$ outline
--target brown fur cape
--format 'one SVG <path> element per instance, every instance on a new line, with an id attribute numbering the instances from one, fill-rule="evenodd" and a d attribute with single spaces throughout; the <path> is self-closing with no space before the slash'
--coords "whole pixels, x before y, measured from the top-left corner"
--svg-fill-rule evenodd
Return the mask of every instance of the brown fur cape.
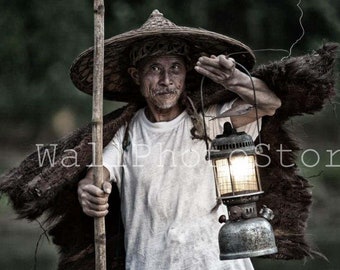
<path id="1" fill-rule="evenodd" d="M 276 150 L 282 144 L 284 149 L 294 150 L 283 155 L 283 164 L 294 163 L 295 153 L 299 148 L 293 139 L 284 128 L 284 123 L 293 116 L 319 111 L 330 97 L 334 95 L 335 76 L 333 71 L 337 44 L 326 44 L 320 49 L 308 55 L 290 58 L 257 67 L 251 74 L 265 81 L 271 90 L 275 92 L 282 101 L 282 105 L 273 117 L 264 117 L 261 134 L 263 143 L 270 144 L 270 149 L 264 148 L 265 154 L 270 156 L 271 162 L 269 166 L 259 169 L 265 194 L 259 202 L 259 206 L 265 204 L 274 211 L 275 218 L 272 222 L 279 252 L 269 257 L 280 259 L 300 259 L 311 256 L 313 252 L 305 238 L 306 223 L 312 199 L 307 180 L 297 174 L 297 167 L 284 168 L 280 164 L 280 156 Z M 84 174 L 92 158 L 91 137 L 91 124 L 56 142 L 55 164 L 53 167 L 47 162 L 40 167 L 37 152 L 30 155 L 19 166 L 1 177 L 0 182 L 0 192 L 8 195 L 20 218 L 36 219 L 45 214 L 48 230 L 60 252 L 59 269 L 78 270 L 94 269 L 93 223 L 92 219 L 83 214 L 77 199 L 77 184 Z M 114 189 L 110 197 L 110 212 L 106 218 L 107 238 L 107 261 L 108 269 L 124 269 L 123 229 L 120 214 L 120 199 L 117 189 Z M 104 146 L 108 143 L 121 125 L 130 119 L 139 108 L 139 104 L 130 104 L 109 114 L 104 117 Z M 205 90 L 205 101 L 207 106 L 228 101 L 230 97 L 222 88 L 210 83 Z M 72 165 L 74 161 L 69 158 L 68 148 L 77 151 L 77 166 L 66 167 L 67 164 Z M 188 94 L 199 108 L 199 93 L 188 90 Z M 55 147 L 47 145 L 40 150 L 41 154 L 46 150 L 53 152 Z M 263 164 L 269 161 L 263 156 Z"/>

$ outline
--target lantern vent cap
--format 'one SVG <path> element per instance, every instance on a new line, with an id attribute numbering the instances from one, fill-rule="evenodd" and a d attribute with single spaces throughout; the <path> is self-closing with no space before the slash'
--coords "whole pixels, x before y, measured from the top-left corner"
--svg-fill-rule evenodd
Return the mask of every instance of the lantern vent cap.
<path id="1" fill-rule="evenodd" d="M 228 155 L 235 155 L 239 154 L 246 155 L 251 154 L 256 155 L 255 148 L 255 144 L 251 136 L 244 132 L 236 132 L 236 130 L 231 127 L 230 123 L 226 122 L 224 126 L 224 130 L 223 134 L 217 135 L 215 139 L 211 142 L 210 158 L 217 158 L 221 156 Z"/>

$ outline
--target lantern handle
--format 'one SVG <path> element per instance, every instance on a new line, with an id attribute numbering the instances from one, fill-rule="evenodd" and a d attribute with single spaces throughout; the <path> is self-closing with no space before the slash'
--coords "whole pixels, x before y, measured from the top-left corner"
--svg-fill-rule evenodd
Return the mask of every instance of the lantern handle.
<path id="1" fill-rule="evenodd" d="M 200 90 L 201 104 L 201 108 L 203 120 L 204 135 L 204 139 L 206 147 L 206 151 L 207 153 L 205 158 L 208 160 L 210 159 L 209 148 L 207 132 L 205 117 L 204 106 L 203 88 L 203 84 L 204 82 L 205 76 L 202 76 L 201 82 L 200 85 Z"/>
<path id="2" fill-rule="evenodd" d="M 261 133 L 260 135 L 259 118 L 258 113 L 257 102 L 256 91 L 253 79 L 249 71 L 241 64 L 235 61 L 236 66 L 240 67 L 246 74 L 250 79 L 252 87 L 254 99 L 254 103 L 253 105 L 255 109 L 256 123 L 258 135 L 258 142 L 259 142 L 256 148 L 257 153 L 263 153 L 262 144 Z M 204 135 L 204 139 L 206 147 L 207 154 L 205 158 L 207 160 L 211 159 L 209 157 L 209 148 L 207 132 L 205 117 L 204 106 L 203 86 L 204 82 L 205 76 L 202 76 L 200 87 L 201 106 L 203 121 Z"/>
<path id="3" fill-rule="evenodd" d="M 241 64 L 235 61 L 236 65 L 237 66 L 241 68 L 248 76 L 250 79 L 252 86 L 254 99 L 254 103 L 253 105 L 255 109 L 256 121 L 258 136 L 258 147 L 256 147 L 258 153 L 263 153 L 262 145 L 262 141 L 260 132 L 259 121 L 258 111 L 257 102 L 256 91 L 253 79 L 249 71 Z"/>

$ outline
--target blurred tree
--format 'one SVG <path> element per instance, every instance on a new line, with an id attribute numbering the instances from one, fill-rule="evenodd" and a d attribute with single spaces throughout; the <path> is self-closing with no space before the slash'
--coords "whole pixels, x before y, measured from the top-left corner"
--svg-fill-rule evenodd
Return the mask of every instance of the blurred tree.
<path id="1" fill-rule="evenodd" d="M 74 89 L 68 77 L 68 66 L 81 49 L 91 44 L 91 34 L 87 33 L 92 26 L 88 16 L 90 6 L 84 5 L 79 6 L 77 1 L 68 1 L 67 5 L 59 1 L 29 1 L 15 0 L 10 2 L 1 1 L 2 8 L 0 22 L 1 28 L 0 59 L 2 70 L 0 74 L 0 86 L 3 94 L 0 104 L 0 115 L 4 128 L 12 128 L 21 124 L 29 125 L 26 131 L 29 139 L 36 138 L 40 129 L 49 121 L 52 115 L 63 106 L 70 106 L 74 112 L 82 114 L 86 103 Z M 1 133 L 2 139 L 5 134 Z"/>

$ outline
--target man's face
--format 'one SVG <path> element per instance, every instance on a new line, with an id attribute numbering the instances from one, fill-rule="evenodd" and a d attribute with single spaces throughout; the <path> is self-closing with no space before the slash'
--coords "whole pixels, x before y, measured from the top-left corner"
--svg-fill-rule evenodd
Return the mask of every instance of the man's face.
<path id="1" fill-rule="evenodd" d="M 149 106 L 153 106 L 161 110 L 173 108 L 177 104 L 180 96 L 184 90 L 185 86 L 186 68 L 185 63 L 182 57 L 170 55 L 154 57 L 146 60 L 138 70 L 138 82 L 140 85 L 140 91 L 145 98 Z"/>

